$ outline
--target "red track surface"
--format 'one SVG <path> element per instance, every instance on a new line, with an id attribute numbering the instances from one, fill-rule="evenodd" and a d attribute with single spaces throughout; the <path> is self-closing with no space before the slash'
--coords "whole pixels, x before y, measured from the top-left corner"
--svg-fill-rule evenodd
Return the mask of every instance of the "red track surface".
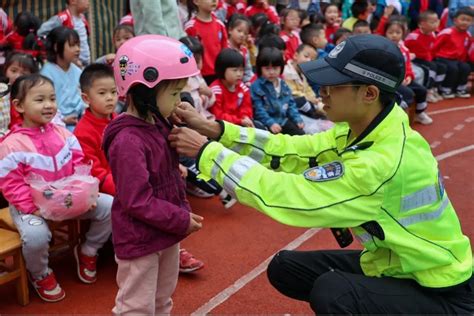
<path id="1" fill-rule="evenodd" d="M 204 229 L 184 241 L 182 245 L 206 263 L 206 267 L 193 275 L 180 276 L 178 287 L 174 296 L 175 305 L 173 314 L 190 314 L 253 270 L 274 253 L 304 233 L 306 229 L 291 228 L 275 222 L 252 209 L 239 205 L 234 206 L 230 211 L 225 211 L 217 199 L 206 200 L 190 198 L 193 209 L 204 217 Z M 67 295 L 65 300 L 55 304 L 41 302 L 34 292 L 30 294 L 31 302 L 26 308 L 16 304 L 14 287 L 7 285 L 0 288 L 0 313 L 9 314 L 70 314 L 74 313 L 87 314 L 109 314 L 113 305 L 116 292 L 115 277 L 115 265 L 111 248 L 107 247 L 101 253 L 98 270 L 99 278 L 97 283 L 89 286 L 80 283 L 75 274 L 74 262 L 70 254 L 66 253 L 53 258 L 51 265 Z M 457 107 L 463 108 L 455 111 L 431 115 L 435 121 L 432 126 L 415 125 L 417 130 L 434 145 L 433 152 L 435 156 L 472 145 L 474 147 L 474 105 L 474 99 L 463 100 L 455 99 L 430 106 L 429 113 Z M 307 304 L 285 298 L 274 290 L 269 284 L 264 272 L 246 283 L 239 284 L 243 287 L 230 297 L 220 296 L 223 300 L 212 309 L 212 314 L 306 314 L 311 312 Z M 474 170 L 471 165 L 474 160 L 474 148 L 439 161 L 448 193 L 459 215 L 465 233 L 472 241 L 474 236 L 474 214 L 471 199 L 474 194 Z M 338 248 L 328 230 L 322 230 L 302 244 L 298 249 L 317 249 Z"/>

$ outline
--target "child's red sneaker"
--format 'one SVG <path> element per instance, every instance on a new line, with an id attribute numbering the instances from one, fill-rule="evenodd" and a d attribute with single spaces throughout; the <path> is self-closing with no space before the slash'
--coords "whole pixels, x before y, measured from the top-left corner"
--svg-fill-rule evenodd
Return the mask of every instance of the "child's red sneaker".
<path id="1" fill-rule="evenodd" d="M 80 249 L 80 245 L 76 245 L 74 249 L 74 253 L 76 261 L 77 267 L 77 271 L 79 279 L 86 284 L 90 284 L 96 282 L 97 279 L 96 274 L 96 270 L 97 256 L 87 256 L 82 253 Z"/>
<path id="2" fill-rule="evenodd" d="M 180 249 L 179 267 L 179 271 L 182 273 L 190 273 L 200 269 L 204 267 L 204 263 L 201 261 L 197 259 L 190 253 L 184 249 Z"/>
<path id="3" fill-rule="evenodd" d="M 54 273 L 51 271 L 47 276 L 41 279 L 36 280 L 31 277 L 30 276 L 30 280 L 35 290 L 41 299 L 47 302 L 56 302 L 60 301 L 64 299 L 66 295 L 64 290 L 60 286 L 57 282 Z"/>

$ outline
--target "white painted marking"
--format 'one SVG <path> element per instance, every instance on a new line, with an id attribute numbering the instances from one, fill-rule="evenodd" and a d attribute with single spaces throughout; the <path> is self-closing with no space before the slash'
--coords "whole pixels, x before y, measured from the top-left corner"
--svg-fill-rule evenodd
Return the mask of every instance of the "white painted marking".
<path id="1" fill-rule="evenodd" d="M 454 111 L 463 110 L 474 109 L 474 105 L 468 105 L 470 106 L 454 107 L 446 109 L 438 110 L 430 112 L 426 113 L 431 116 L 431 115 L 435 115 L 445 113 Z"/>
<path id="2" fill-rule="evenodd" d="M 447 152 L 444 153 L 436 156 L 437 161 L 441 161 L 445 159 L 471 150 L 474 150 L 474 144 L 473 144 L 471 145 L 454 150 Z"/>
<path id="3" fill-rule="evenodd" d="M 436 141 L 431 144 L 430 145 L 431 148 L 433 149 L 439 146 L 441 143 L 440 141 Z"/>
<path id="4" fill-rule="evenodd" d="M 448 132 L 444 134 L 443 137 L 443 138 L 448 139 L 454 135 L 454 133 L 452 132 Z"/>
<path id="5" fill-rule="evenodd" d="M 195 316 L 208 314 L 208 313 L 231 297 L 234 294 L 266 270 L 268 265 L 273 258 L 274 254 L 273 254 L 251 271 L 240 278 L 231 285 L 222 291 L 212 298 L 206 303 L 193 312 L 191 315 Z M 280 250 L 292 250 L 298 247 L 310 238 L 314 236 L 321 228 L 313 228 L 308 230 Z"/>
<path id="6" fill-rule="evenodd" d="M 474 117 L 469 117 L 465 119 L 465 122 L 469 123 L 474 121 Z"/>
<path id="7" fill-rule="evenodd" d="M 463 124 L 459 124 L 455 126 L 454 129 L 454 130 L 459 131 L 463 129 L 465 125 Z"/>

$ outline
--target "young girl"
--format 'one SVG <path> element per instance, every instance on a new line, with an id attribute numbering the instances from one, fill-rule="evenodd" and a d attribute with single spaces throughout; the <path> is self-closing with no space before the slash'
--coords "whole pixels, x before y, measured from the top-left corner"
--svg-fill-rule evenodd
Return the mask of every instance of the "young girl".
<path id="1" fill-rule="evenodd" d="M 38 72 L 38 67 L 35 61 L 31 55 L 22 53 L 13 53 L 7 57 L 7 59 L 3 67 L 3 77 L 1 81 L 7 83 L 9 90 L 17 78 L 21 76 Z M 21 116 L 10 103 L 10 96 L 7 89 L 0 102 L 2 102 L 2 116 L 0 130 L 1 135 L 5 135 L 11 127 L 22 122 Z"/>
<path id="2" fill-rule="evenodd" d="M 283 9 L 281 12 L 282 25 L 282 29 L 279 35 L 282 38 L 286 45 L 286 49 L 284 55 L 285 61 L 291 60 L 295 54 L 296 50 L 301 43 L 301 40 L 297 31 L 299 27 L 300 23 L 300 19 L 298 11 L 295 9 Z"/>
<path id="3" fill-rule="evenodd" d="M 235 49 L 228 48 L 221 51 L 216 60 L 216 67 L 218 79 L 211 84 L 211 88 L 216 97 L 216 101 L 210 111 L 215 115 L 216 119 L 223 120 L 236 124 L 248 127 L 255 127 L 252 121 L 253 113 L 251 100 L 249 90 L 246 85 L 241 82 L 244 70 L 244 58 Z"/>
<path id="4" fill-rule="evenodd" d="M 257 58 L 257 71 L 258 79 L 251 85 L 251 97 L 254 109 L 254 119 L 267 127 L 273 134 L 282 133 L 292 135 L 303 135 L 304 123 L 299 113 L 289 87 L 280 77 L 283 71 L 285 64 L 281 51 L 273 47 L 266 47 L 261 50 Z"/>
<path id="5" fill-rule="evenodd" d="M 51 234 L 47 223 L 41 216 L 33 200 L 30 186 L 26 179 L 32 173 L 40 175 L 47 181 L 55 181 L 72 175 L 78 165 L 82 164 L 84 156 L 77 139 L 64 128 L 50 122 L 57 111 L 55 93 L 52 80 L 38 74 L 19 77 L 13 85 L 11 91 L 12 104 L 23 117 L 23 125 L 16 125 L 0 144 L 0 189 L 10 205 L 10 212 L 23 242 L 22 249 L 25 262 L 33 286 L 41 299 L 48 302 L 55 302 L 63 299 L 65 294 L 48 265 L 48 251 Z M 74 252 L 76 260 L 78 277 L 83 283 L 92 283 L 96 281 L 96 268 L 97 252 L 109 238 L 111 232 L 110 213 L 112 197 L 101 193 L 95 205 L 80 218 L 92 220 L 90 229 L 83 244 L 75 247 Z"/>
<path id="6" fill-rule="evenodd" d="M 115 27 L 113 34 L 113 44 L 116 51 L 121 47 L 123 43 L 131 38 L 136 37 L 132 26 L 125 24 L 120 24 Z M 111 53 L 98 58 L 95 63 L 112 64 L 115 57 L 115 53 Z"/>
<path id="7" fill-rule="evenodd" d="M 250 24 L 250 20 L 243 15 L 239 14 L 234 14 L 231 18 L 229 22 L 228 28 L 229 40 L 229 47 L 233 48 L 237 50 L 241 53 L 244 58 L 244 73 L 242 81 L 248 85 L 254 74 L 252 70 L 252 66 L 250 60 L 250 56 L 248 48 L 245 46 L 247 42 L 247 38 L 249 34 Z"/>
<path id="8" fill-rule="evenodd" d="M 80 95 L 79 84 L 79 80 L 81 73 L 81 69 L 73 63 L 79 58 L 80 50 L 80 41 L 78 33 L 73 29 L 61 26 L 54 29 L 48 34 L 46 47 L 47 51 L 47 62 L 41 70 L 41 74 L 51 79 L 55 86 L 59 109 L 62 119 L 69 131 L 73 131 L 75 126 L 82 115 L 84 110 L 84 105 Z"/>
<path id="9" fill-rule="evenodd" d="M 427 96 L 427 89 L 414 81 L 415 77 L 412 67 L 410 53 L 408 49 L 403 43 L 403 37 L 407 28 L 406 23 L 401 17 L 393 16 L 387 23 L 385 27 L 385 36 L 399 47 L 405 59 L 405 66 L 406 70 L 405 75 L 405 79 L 397 91 L 402 95 L 404 101 L 409 105 L 414 101 L 416 101 L 416 108 L 415 121 L 416 121 L 424 125 L 428 125 L 432 123 L 432 120 L 425 111 L 428 105 L 426 100 Z"/>
<path id="10" fill-rule="evenodd" d="M 188 0 L 189 15 L 190 19 L 185 25 L 185 32 L 190 36 L 199 37 L 204 48 L 203 64 L 201 72 L 207 84 L 212 83 L 215 79 L 215 70 L 214 68 L 215 60 L 219 52 L 228 45 L 227 32 L 224 24 L 216 18 L 213 12 L 216 8 L 217 4 L 216 0 Z M 191 15 L 196 12 L 195 16 L 191 18 Z"/>
<path id="11" fill-rule="evenodd" d="M 336 4 L 328 4 L 330 5 L 326 6 L 323 12 L 325 23 L 325 29 L 326 39 L 327 39 L 329 43 L 334 44 L 334 33 L 339 29 L 341 20 L 339 16 L 339 10 Z"/>
<path id="12" fill-rule="evenodd" d="M 179 268 L 179 242 L 189 234 L 200 229 L 202 218 L 190 212 L 190 207 L 186 199 L 185 188 L 178 166 L 178 153 L 169 146 L 168 137 L 172 126 L 168 119 L 180 100 L 180 93 L 189 78 L 199 73 L 194 57 L 187 47 L 182 43 L 173 39 L 157 35 L 144 35 L 128 40 L 117 52 L 117 57 L 114 62 L 114 72 L 119 96 L 127 96 L 127 112 L 114 119 L 106 129 L 104 137 L 104 148 L 109 161 L 116 189 L 116 194 L 112 208 L 113 226 L 113 241 L 118 265 L 117 278 L 119 289 L 113 311 L 114 315 L 131 314 L 170 314 L 172 307 L 171 296 L 176 286 Z M 150 55 L 150 51 L 156 52 Z"/>

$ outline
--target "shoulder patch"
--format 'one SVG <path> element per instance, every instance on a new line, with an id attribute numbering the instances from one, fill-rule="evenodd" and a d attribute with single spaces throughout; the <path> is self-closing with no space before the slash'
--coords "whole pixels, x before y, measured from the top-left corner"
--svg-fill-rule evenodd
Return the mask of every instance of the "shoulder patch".
<path id="1" fill-rule="evenodd" d="M 317 166 L 304 171 L 304 177 L 308 180 L 315 182 L 321 182 L 328 181 L 340 178 L 344 173 L 344 167 L 342 163 L 338 161 L 334 161 L 329 163 L 328 163 L 321 166 Z"/>

